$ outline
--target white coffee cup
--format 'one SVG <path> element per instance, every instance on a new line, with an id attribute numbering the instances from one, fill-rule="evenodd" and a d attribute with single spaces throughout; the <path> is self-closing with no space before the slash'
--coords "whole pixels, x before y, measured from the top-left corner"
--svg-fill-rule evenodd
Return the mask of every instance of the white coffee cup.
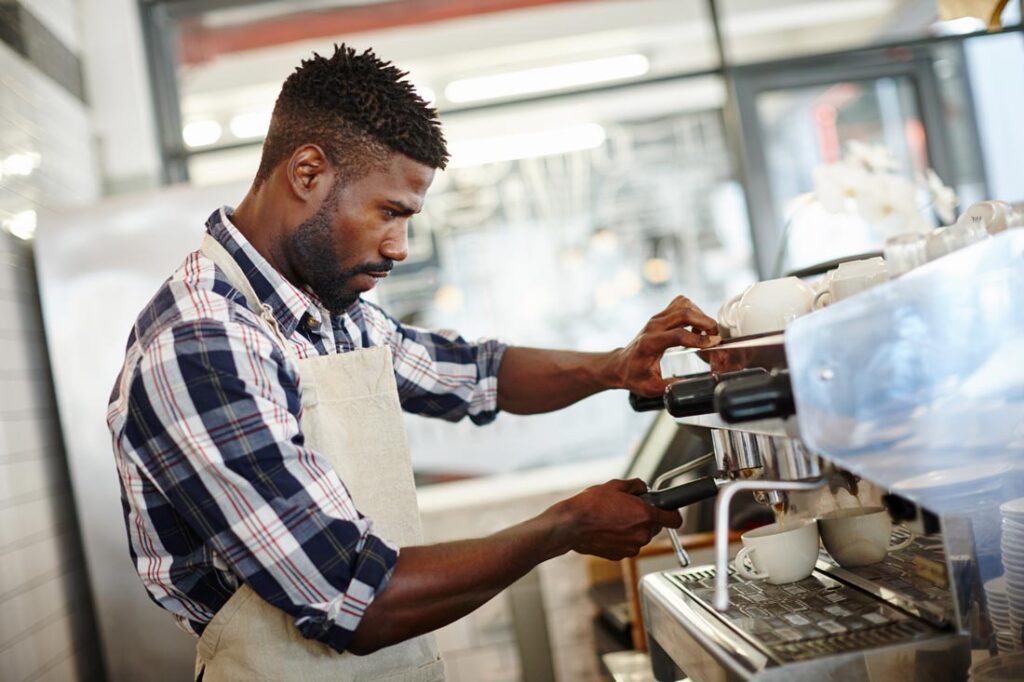
<path id="1" fill-rule="evenodd" d="M 745 533 L 740 537 L 744 546 L 738 553 L 734 561 L 734 567 L 739 574 L 748 579 L 763 580 L 773 584 L 782 584 L 802 580 L 811 574 L 818 558 L 819 544 L 818 528 L 814 520 L 794 520 L 784 526 L 774 523 Z M 746 565 L 747 559 L 752 564 L 752 568 Z"/>
<path id="2" fill-rule="evenodd" d="M 880 257 L 846 262 L 841 264 L 825 276 L 821 289 L 814 298 L 814 308 L 820 308 L 854 295 L 888 280 L 889 276 L 888 268 L 884 259 Z"/>
<path id="3" fill-rule="evenodd" d="M 909 232 L 892 236 L 886 240 L 883 251 L 885 260 L 888 267 L 890 278 L 895 278 L 924 264 L 928 261 L 927 250 L 927 235 L 919 232 Z"/>
<path id="4" fill-rule="evenodd" d="M 910 545 L 914 539 L 913 535 L 899 543 L 891 544 L 892 522 L 887 510 L 882 507 L 854 508 L 840 509 L 823 515 L 817 521 L 821 538 L 826 550 L 839 565 L 845 567 L 857 567 L 876 563 L 884 559 L 888 552 L 900 550 Z"/>
<path id="5" fill-rule="evenodd" d="M 994 235 L 1011 227 L 1017 227 L 1024 223 L 1024 216 L 1012 205 L 1004 201 L 990 200 L 973 203 L 958 219 L 955 225 L 962 226 L 976 226 L 989 234 Z"/>
<path id="6" fill-rule="evenodd" d="M 811 287 L 798 278 L 792 277 L 784 277 L 755 283 L 725 303 L 720 309 L 720 324 L 726 326 L 736 336 L 740 336 L 779 331 L 795 318 L 812 311 L 815 293 Z"/>

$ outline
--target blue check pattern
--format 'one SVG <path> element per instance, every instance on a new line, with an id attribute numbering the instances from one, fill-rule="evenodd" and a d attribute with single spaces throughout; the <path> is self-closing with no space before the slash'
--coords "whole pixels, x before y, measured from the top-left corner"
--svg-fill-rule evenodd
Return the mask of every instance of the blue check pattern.
<path id="1" fill-rule="evenodd" d="M 451 332 L 431 332 L 402 325 L 362 298 L 340 316 L 332 317 L 313 296 L 289 283 L 259 254 L 230 221 L 231 209 L 223 208 L 211 215 L 206 229 L 240 265 L 262 302 L 269 305 L 290 348 L 284 350 L 217 266 L 198 251 L 190 254 L 140 313 L 129 335 L 125 361 L 112 393 L 107 415 L 119 477 L 131 558 L 152 600 L 172 613 L 185 630 L 197 636 L 244 581 L 269 603 L 290 614 L 302 634 L 344 652 L 367 606 L 388 581 L 398 557 L 398 547 L 373 533 L 372 520 L 361 515 L 329 462 L 305 444 L 302 427 L 301 384 L 293 360 L 381 345 L 391 346 L 400 400 L 405 411 L 455 421 L 466 417 L 482 425 L 497 415 L 497 373 L 506 346 L 492 339 L 471 343 Z"/>

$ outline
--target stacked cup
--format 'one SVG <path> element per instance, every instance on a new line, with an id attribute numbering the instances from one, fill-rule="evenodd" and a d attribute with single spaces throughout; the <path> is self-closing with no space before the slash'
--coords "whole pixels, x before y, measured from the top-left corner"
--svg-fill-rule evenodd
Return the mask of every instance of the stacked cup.
<path id="1" fill-rule="evenodd" d="M 996 636 L 999 650 L 1003 652 L 1016 651 L 1022 649 L 1018 638 L 1014 638 L 1010 617 L 1010 605 L 1007 590 L 1007 580 L 1005 576 L 1000 577 L 987 581 L 984 586 L 986 592 L 990 616 L 996 631 Z"/>
<path id="2" fill-rule="evenodd" d="M 1002 518 L 1001 553 L 1004 568 L 1005 588 L 1008 605 L 1008 613 L 1012 639 L 1019 647 L 1021 628 L 1024 623 L 1024 497 L 1003 503 L 1000 507 Z"/>

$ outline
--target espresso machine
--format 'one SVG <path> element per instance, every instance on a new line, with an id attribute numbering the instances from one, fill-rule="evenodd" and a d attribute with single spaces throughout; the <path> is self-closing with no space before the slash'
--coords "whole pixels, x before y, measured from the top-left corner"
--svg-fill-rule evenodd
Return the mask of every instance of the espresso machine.
<path id="1" fill-rule="evenodd" d="M 1005 518 L 1024 491 L 1024 230 L 1010 230 L 945 256 L 879 286 L 792 322 L 784 332 L 729 340 L 712 349 L 670 349 L 662 359 L 662 375 L 673 380 L 663 399 L 631 399 L 635 409 L 667 409 L 680 424 L 709 428 L 714 451 L 665 474 L 652 484 L 653 495 L 691 470 L 714 463 L 715 474 L 686 485 L 715 499 L 715 564 L 694 567 L 677 536 L 672 536 L 681 568 L 644 576 L 639 587 L 653 672 L 659 681 L 678 680 L 967 680 L 972 667 L 998 654 L 1019 649 L 1024 618 L 1024 584 L 1007 588 Z M 883 507 L 892 518 L 895 539 L 910 543 L 873 564 L 843 569 L 822 549 L 811 577 L 780 586 L 742 577 L 730 563 L 730 507 L 737 496 L 752 494 L 784 523 L 797 523 L 850 507 Z"/>

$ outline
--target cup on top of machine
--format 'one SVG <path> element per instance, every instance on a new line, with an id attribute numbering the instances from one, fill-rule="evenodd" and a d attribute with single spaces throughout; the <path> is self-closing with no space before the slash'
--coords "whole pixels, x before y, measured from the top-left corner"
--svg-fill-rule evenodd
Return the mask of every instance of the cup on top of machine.
<path id="1" fill-rule="evenodd" d="M 793 520 L 783 526 L 776 522 L 745 533 L 740 537 L 744 547 L 737 553 L 734 563 L 735 570 L 746 579 L 765 580 L 775 585 L 799 581 L 811 575 L 818 557 L 819 543 L 818 529 L 814 520 Z"/>
<path id="2" fill-rule="evenodd" d="M 881 561 L 890 552 L 902 549 L 910 545 L 914 539 L 913 534 L 901 542 L 890 544 L 892 532 L 892 522 L 887 510 L 882 507 L 867 507 L 863 508 L 846 508 L 833 511 L 819 517 L 817 522 L 821 538 L 826 550 L 840 566 L 850 568 L 868 565 Z"/>
<path id="3" fill-rule="evenodd" d="M 779 331 L 794 319 L 812 311 L 815 293 L 811 287 L 796 277 L 786 277 L 753 283 L 742 292 L 728 300 L 719 310 L 719 323 L 728 330 L 730 336 L 742 336 Z"/>
<path id="4" fill-rule="evenodd" d="M 888 266 L 890 278 L 895 278 L 924 264 L 928 261 L 927 248 L 927 235 L 919 232 L 908 232 L 890 237 L 886 240 L 883 251 L 885 260 Z"/>
<path id="5" fill-rule="evenodd" d="M 881 257 L 871 258 L 845 262 L 829 272 L 822 281 L 821 290 L 815 295 L 814 306 L 817 309 L 849 297 L 874 286 L 886 282 L 889 278 L 889 273 L 886 261 Z"/>

